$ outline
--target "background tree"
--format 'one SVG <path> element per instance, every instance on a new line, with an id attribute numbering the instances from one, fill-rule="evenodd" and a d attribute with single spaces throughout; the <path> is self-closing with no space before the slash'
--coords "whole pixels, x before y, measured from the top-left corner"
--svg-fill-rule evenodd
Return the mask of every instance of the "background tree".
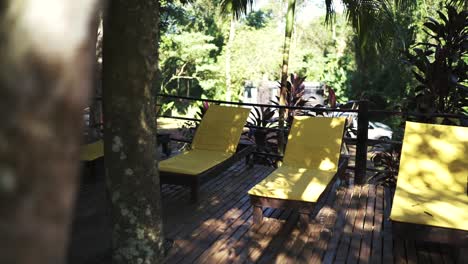
<path id="1" fill-rule="evenodd" d="M 64 263 L 77 180 L 82 134 L 83 110 L 86 104 L 91 78 L 93 44 L 92 40 L 91 24 L 97 1 L 92 0 L 74 1 L 69 0 L 17 1 L 1 1 L 0 8 L 0 53 L 2 58 L 0 64 L 0 164 L 0 263 Z"/>
<path id="2" fill-rule="evenodd" d="M 282 54 L 283 58 L 281 70 L 281 81 L 279 98 L 279 105 L 286 105 L 287 89 L 288 70 L 291 39 L 293 30 L 295 13 L 296 0 L 289 0 L 287 9 L 286 18 L 284 45 Z M 284 153 L 284 129 L 283 131 L 285 115 L 287 110 L 280 108 L 279 111 L 279 126 L 278 149 L 280 155 Z"/>
<path id="3" fill-rule="evenodd" d="M 107 19 L 104 26 L 103 69 L 105 140 L 105 158 L 107 182 L 112 202 L 113 234 L 113 263 L 160 263 L 163 255 L 163 231 L 161 209 L 161 199 L 157 166 L 155 107 L 155 100 L 152 82 L 158 65 L 159 9 L 159 1 L 135 0 L 136 1 L 116 0 L 110 2 Z"/>
<path id="4" fill-rule="evenodd" d="M 226 101 L 231 101 L 232 90 L 231 85 L 231 51 L 235 36 L 236 26 L 236 20 L 243 14 L 247 14 L 248 6 L 252 7 L 253 0 L 222 0 L 221 5 L 221 9 L 224 14 L 228 14 L 230 18 L 230 22 L 229 33 L 226 49 L 225 71 L 226 83 Z"/>

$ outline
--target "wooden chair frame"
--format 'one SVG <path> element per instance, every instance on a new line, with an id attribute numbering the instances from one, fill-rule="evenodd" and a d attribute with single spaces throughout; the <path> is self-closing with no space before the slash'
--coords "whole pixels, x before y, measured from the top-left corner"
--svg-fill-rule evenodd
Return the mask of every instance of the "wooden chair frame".
<path id="1" fill-rule="evenodd" d="M 160 184 L 168 184 L 186 186 L 190 187 L 191 191 L 191 202 L 196 203 L 199 199 L 199 192 L 200 184 L 219 175 L 222 172 L 233 165 L 237 162 L 244 158 L 245 158 L 247 164 L 251 165 L 251 157 L 252 153 L 255 149 L 255 145 L 239 145 L 236 153 L 235 153 L 230 157 L 226 160 L 207 170 L 197 175 L 192 175 L 180 173 L 176 173 L 160 171 Z"/>
<path id="2" fill-rule="evenodd" d="M 299 220 L 300 226 L 302 229 L 306 229 L 308 225 L 310 219 L 310 215 L 314 209 L 315 205 L 324 197 L 327 192 L 329 192 L 337 178 L 342 176 L 346 170 L 348 164 L 349 156 L 341 156 L 340 159 L 338 169 L 337 171 L 324 191 L 320 195 L 316 202 L 309 202 L 303 201 L 282 199 L 266 197 L 254 195 L 249 194 L 251 203 L 253 208 L 253 221 L 255 226 L 259 226 L 263 220 L 263 207 L 275 208 L 282 209 L 293 209 L 298 211 L 300 215 Z"/>

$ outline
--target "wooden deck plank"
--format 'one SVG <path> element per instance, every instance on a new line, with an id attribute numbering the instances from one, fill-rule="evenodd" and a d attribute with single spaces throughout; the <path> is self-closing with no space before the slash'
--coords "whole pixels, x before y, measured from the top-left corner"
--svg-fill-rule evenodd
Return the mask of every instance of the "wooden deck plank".
<path id="1" fill-rule="evenodd" d="M 389 187 L 384 187 L 384 208 L 383 231 L 383 263 L 394 263 L 394 245 L 392 229 L 392 224 L 390 220 L 390 215 L 393 198 L 392 192 Z M 399 256 L 399 261 L 395 260 L 395 263 L 401 263 L 402 260 Z"/>
<path id="2" fill-rule="evenodd" d="M 445 245 L 439 245 L 440 250 L 443 261 L 443 263 L 447 264 L 451 264 L 455 263 L 455 261 L 453 257 L 453 249 Z"/>
<path id="3" fill-rule="evenodd" d="M 278 252 L 275 253 L 274 261 L 270 262 L 267 262 L 268 258 L 263 258 L 259 260 L 263 262 L 264 263 L 272 263 L 285 264 L 290 263 L 294 261 L 294 257 L 292 251 L 297 240 L 298 242 L 301 236 L 305 237 L 307 236 L 302 234 L 307 233 L 302 230 L 299 230 L 301 229 L 297 227 L 292 230 L 291 234 L 284 244 L 284 248 L 280 248 L 279 247 Z"/>
<path id="4" fill-rule="evenodd" d="M 178 223 L 175 225 L 171 225 L 166 232 L 166 236 L 170 238 L 177 237 L 179 233 L 186 234 L 192 229 L 201 224 L 210 214 L 209 209 L 215 209 L 222 205 L 220 202 L 216 203 L 216 199 L 220 198 L 220 192 L 222 197 L 231 193 L 227 192 L 221 192 L 227 185 L 238 186 L 245 180 L 241 177 L 232 177 L 232 175 L 220 175 L 220 176 L 202 185 L 200 189 L 202 203 L 194 204 L 190 204 L 185 196 L 185 194 L 189 195 L 189 191 L 186 187 L 179 191 L 179 196 L 177 197 L 167 198 L 163 193 L 163 205 L 165 208 L 172 207 L 182 209 L 180 210 L 173 210 L 170 218 L 165 221 Z M 238 169 L 243 172 L 249 174 L 249 170 L 246 171 L 246 168 L 238 165 Z M 229 177 L 232 181 L 227 181 L 225 177 Z M 207 199 L 204 196 L 209 195 Z M 181 223 L 180 219 L 184 220 Z M 261 168 L 257 168 L 259 171 Z"/>
<path id="5" fill-rule="evenodd" d="M 374 216 L 374 227 L 373 234 L 372 249 L 370 263 L 382 263 L 382 258 L 383 230 L 382 232 L 383 226 L 383 215 L 384 201 L 383 203 L 384 197 L 384 189 L 381 185 L 377 187 L 376 202 Z"/>
<path id="6" fill-rule="evenodd" d="M 369 194 L 367 206 L 366 210 L 366 214 L 364 227 L 362 244 L 359 255 L 359 263 L 369 263 L 371 250 L 372 246 L 372 234 L 374 222 L 374 215 L 376 195 L 375 185 L 369 185 Z"/>
<path id="7" fill-rule="evenodd" d="M 217 224 L 223 224 L 217 221 L 211 221 L 210 223 L 206 223 L 207 219 L 211 218 L 216 220 L 226 213 L 231 208 L 235 205 L 241 206 L 248 202 L 246 195 L 242 196 L 242 193 L 250 186 L 254 185 L 250 174 L 255 174 L 259 171 L 253 171 L 243 179 L 242 179 L 236 184 L 230 185 L 236 187 L 236 190 L 230 192 L 222 189 L 221 196 L 226 195 L 223 200 L 228 201 L 224 203 L 220 203 L 212 208 L 211 211 L 208 207 L 201 222 L 198 222 L 185 226 L 187 235 L 176 240 L 179 245 L 178 249 L 183 249 L 183 252 L 178 252 L 178 250 L 173 250 L 168 257 L 168 262 L 173 263 L 177 263 L 188 255 L 196 258 L 205 248 L 211 245 L 208 241 L 210 238 L 212 242 L 218 236 L 212 235 L 210 237 L 210 233 L 216 231 L 217 227 Z M 196 226 L 200 226 L 197 229 L 191 228 Z M 195 230 L 191 232 L 190 230 Z"/>
<path id="8" fill-rule="evenodd" d="M 188 204 L 189 191 L 184 187 L 170 185 L 163 185 L 161 189 L 163 198 L 165 234 L 167 238 L 175 240 L 174 247 L 170 251 L 165 263 L 279 263 L 283 264 L 294 263 L 335 263 L 342 258 L 337 256 L 340 247 L 344 247 L 347 251 L 343 256 L 347 263 L 356 263 L 356 256 L 365 257 L 361 262 L 365 262 L 370 257 L 370 263 L 455 263 L 458 248 L 436 243 L 424 243 L 404 240 L 393 236 L 392 223 L 389 219 L 393 192 L 387 188 L 369 186 L 366 203 L 363 207 L 366 189 L 354 186 L 334 187 L 314 209 L 307 233 L 296 227 L 297 214 L 284 210 L 265 208 L 264 214 L 267 219 L 257 232 L 252 230 L 252 211 L 247 190 L 271 172 L 272 168 L 257 165 L 250 170 L 243 161 L 237 163 L 216 177 L 202 184 L 200 189 L 201 198 L 198 204 Z M 89 225 L 89 230 L 75 235 L 75 240 L 84 235 L 99 232 L 97 223 L 104 218 L 106 211 L 104 205 L 88 202 L 79 206 L 93 209 L 93 219 L 79 219 L 78 223 Z M 362 237 L 370 245 L 368 254 L 363 246 Z M 362 222 L 362 210 L 365 206 L 366 214 Z M 105 243 L 97 240 L 93 246 Z M 352 232 L 348 234 L 350 223 Z M 108 263 L 103 261 L 94 263 Z"/>
<path id="9" fill-rule="evenodd" d="M 194 231 L 191 236 L 196 238 L 190 242 L 190 243 L 199 245 L 195 249 L 191 251 L 189 255 L 184 257 L 184 262 L 193 262 L 205 251 L 223 234 L 225 234 L 227 230 L 235 230 L 238 226 L 234 225 L 231 229 L 231 225 L 235 224 L 240 216 L 243 215 L 246 210 L 250 208 L 250 202 L 247 195 L 240 195 L 242 198 L 237 202 L 227 202 L 226 208 L 232 208 L 222 215 L 221 212 L 224 210 L 219 210 L 220 212 L 214 214 L 212 218 L 217 220 L 209 223 L 204 222 L 206 228 Z M 247 179 L 245 186 L 241 186 L 237 191 L 232 191 L 235 193 L 237 192 L 244 193 L 256 182 Z M 268 173 L 264 173 L 256 178 L 263 178 Z M 221 217 L 221 222 L 217 219 Z"/>
<path id="10" fill-rule="evenodd" d="M 430 264 L 431 263 L 431 259 L 429 254 L 428 253 L 426 248 L 426 244 L 419 241 L 416 241 L 415 244 L 415 249 L 417 257 L 417 263 L 426 263 Z M 407 241 L 410 243 L 411 243 L 411 241 Z"/>
<path id="11" fill-rule="evenodd" d="M 393 247 L 393 254 L 394 254 L 393 258 L 396 264 L 404 264 L 408 263 L 407 261 L 406 254 L 405 241 L 400 239 L 395 239 Z"/>
<path id="12" fill-rule="evenodd" d="M 361 248 L 362 236 L 363 236 L 366 213 L 366 206 L 368 201 L 369 191 L 369 184 L 362 187 L 359 201 L 358 210 L 355 223 L 353 228 L 351 240 L 350 245 L 349 254 L 348 252 L 346 263 L 353 264 L 357 263 L 360 257 L 359 253 Z"/>
<path id="13" fill-rule="evenodd" d="M 221 202 L 215 204 L 211 204 L 211 199 L 203 200 L 203 205 L 198 205 L 188 204 L 183 200 L 178 200 L 178 203 L 164 205 L 168 207 L 177 208 L 181 210 L 172 210 L 173 213 L 167 221 L 178 224 L 172 225 L 172 229 L 168 231 L 166 236 L 173 239 L 177 242 L 177 240 L 185 237 L 189 237 L 196 228 L 202 225 L 203 221 L 213 216 L 213 212 L 211 208 L 219 212 L 223 205 Z M 224 192 L 220 191 L 223 189 L 213 188 L 218 191 L 209 194 L 218 199 L 232 199 L 239 195 L 234 193 Z M 247 180 L 240 177 L 232 180 L 231 185 L 239 186 Z M 170 255 L 177 252 L 178 247 L 176 247 L 168 254 Z M 179 214 L 180 211 L 184 211 L 184 214 Z M 214 183 L 207 182 L 207 184 L 212 184 Z"/>
<path id="14" fill-rule="evenodd" d="M 249 218 L 230 236 L 227 238 L 225 238 L 224 244 L 219 245 L 216 251 L 214 251 L 208 256 L 207 260 L 199 263 L 224 263 L 231 259 L 235 258 L 242 250 L 247 242 L 249 238 L 248 234 L 252 225 L 252 208 L 250 207 L 248 211 Z M 272 215 L 273 209 L 268 208 L 263 211 L 264 216 L 268 217 Z"/>
<path id="15" fill-rule="evenodd" d="M 338 212 L 337 221 L 333 229 L 333 233 L 332 237 L 329 242 L 327 247 L 327 251 L 323 259 L 323 263 L 333 263 L 334 260 L 337 253 L 337 249 L 343 232 L 343 228 L 346 224 L 346 218 L 348 206 L 349 206 L 354 194 L 354 187 L 348 187 L 347 192 L 345 198 L 345 202 Z M 305 259 L 307 259 L 307 252 L 304 251 Z"/>
<path id="16" fill-rule="evenodd" d="M 444 264 L 444 261 L 441 254 L 440 249 L 438 245 L 434 243 L 431 243 L 426 245 L 426 248 L 428 252 L 432 264 Z"/>
<path id="17" fill-rule="evenodd" d="M 352 233 L 356 217 L 359 210 L 359 201 L 361 193 L 362 186 L 356 185 L 354 188 L 354 193 L 351 202 L 351 204 L 347 211 L 346 218 L 345 226 L 342 237 L 341 237 L 337 251 L 336 257 L 334 263 L 340 264 L 341 263 L 345 263 L 348 254 L 352 236 Z"/>
<path id="18" fill-rule="evenodd" d="M 309 263 L 313 261 L 314 257 L 314 249 L 317 248 L 317 244 L 319 240 L 320 235 L 325 223 L 332 212 L 333 203 L 335 202 L 337 189 L 340 182 L 336 181 L 330 190 L 316 206 L 312 214 L 313 218 L 312 223 L 309 225 L 308 232 L 302 232 L 298 237 L 297 244 L 293 243 L 289 255 L 290 256 L 286 262 L 287 263 L 293 262 L 292 263 L 296 262 L 299 254 L 301 254 L 301 258 L 305 261 Z M 279 259 L 276 263 L 282 263 Z M 331 228 L 330 224 L 327 228 Z"/>
<path id="19" fill-rule="evenodd" d="M 280 227 L 281 229 L 273 238 L 268 245 L 263 251 L 259 257 L 257 263 L 272 263 L 275 258 L 279 252 L 283 252 L 287 250 L 288 244 L 290 245 L 293 243 L 286 243 L 287 240 L 293 232 L 294 228 L 296 231 L 296 236 L 300 231 L 296 227 L 299 217 L 298 212 L 292 212 L 290 216 L 284 224 Z"/>
<path id="20" fill-rule="evenodd" d="M 250 169 L 243 162 L 239 162 L 216 178 L 202 184 L 200 203 L 195 205 L 188 204 L 189 191 L 178 186 L 162 186 L 163 207 L 171 213 L 165 218 L 166 232 L 175 242 L 175 246 L 169 253 L 166 263 L 277 263 L 285 264 L 292 263 L 411 263 L 454 263 L 454 249 L 443 245 L 435 244 L 416 244 L 412 241 L 401 240 L 392 234 L 392 224 L 389 218 L 393 192 L 387 188 L 372 185 L 362 186 L 334 187 L 315 208 L 307 233 L 296 227 L 298 215 L 288 210 L 264 208 L 265 221 L 254 231 L 252 227 L 252 210 L 247 193 L 248 189 L 270 173 L 274 169 L 257 165 Z"/>
<path id="21" fill-rule="evenodd" d="M 267 247 L 273 239 L 280 231 L 287 221 L 287 219 L 291 216 L 292 212 L 291 210 L 277 210 L 280 211 L 278 217 L 280 219 L 275 219 L 275 217 L 268 219 L 270 222 L 265 232 L 258 232 L 252 229 L 250 233 L 251 239 L 249 245 L 251 246 L 247 248 L 248 253 L 247 257 L 244 262 L 249 263 L 256 263 L 259 258 L 261 254 Z M 239 262 L 243 262 L 244 260 L 242 257 Z"/>
<path id="22" fill-rule="evenodd" d="M 249 228 L 248 232 L 244 233 L 243 237 L 238 242 L 237 246 L 239 254 L 234 255 L 229 257 L 225 263 L 239 263 L 248 262 L 249 258 L 249 255 L 260 249 L 264 243 L 268 243 L 270 234 L 275 228 L 275 223 L 280 216 L 287 213 L 285 210 L 267 208 L 266 212 L 270 211 L 273 213 L 265 215 L 265 219 L 261 225 L 255 228 Z"/>
<path id="23" fill-rule="evenodd" d="M 183 257 L 184 262 L 188 263 L 188 262 L 192 263 L 193 262 L 216 241 L 216 239 L 222 235 L 224 230 L 228 229 L 235 221 L 243 215 L 244 210 L 250 207 L 249 199 L 241 199 L 237 205 L 241 208 L 233 208 L 225 213 L 221 218 L 216 218 L 212 221 L 206 221 L 201 229 L 197 230 L 192 234 L 195 239 L 191 240 L 189 244 L 194 244 L 198 247 L 193 248 L 189 253 Z"/>
<path id="24" fill-rule="evenodd" d="M 404 240 L 405 248 L 406 246 L 406 251 L 407 263 L 410 264 L 414 264 L 418 263 L 418 252 L 415 243 L 415 241 Z M 427 262 L 420 262 L 423 263 L 429 263 Z"/>
<path id="25" fill-rule="evenodd" d="M 319 229 L 319 235 L 315 244 L 309 244 L 309 246 L 313 246 L 313 250 L 309 263 L 321 263 L 324 256 L 327 250 L 328 244 L 333 234 L 333 229 L 337 221 L 339 212 L 344 205 L 348 201 L 344 201 L 345 196 L 347 188 L 341 188 L 336 192 L 334 200 L 332 198 L 332 203 L 326 206 L 322 211 L 325 211 L 324 219 L 320 219 L 320 223 L 322 224 Z M 313 241 L 314 236 L 309 236 L 309 241 Z"/>
<path id="26" fill-rule="evenodd" d="M 230 192 L 228 188 L 241 189 L 239 188 L 248 182 L 253 181 L 254 175 L 260 172 L 262 168 L 254 168 L 250 170 L 245 167 L 244 166 L 241 172 L 244 173 L 244 177 L 237 176 L 236 178 L 229 175 L 229 181 L 225 178 L 220 177 L 219 182 L 217 181 L 212 183 L 208 182 L 206 187 L 210 187 L 214 190 L 208 193 L 209 197 L 205 198 L 206 194 L 202 191 L 201 199 L 202 203 L 198 204 L 188 204 L 183 200 L 175 200 L 174 203 L 169 204 L 165 204 L 165 206 L 179 208 L 182 210 L 177 210 L 175 215 L 169 221 L 173 220 L 180 224 L 180 219 L 182 219 L 182 224 L 186 224 L 190 225 L 183 230 L 179 230 L 185 225 L 181 226 L 177 225 L 168 232 L 167 236 L 172 237 L 177 237 L 179 233 L 187 234 L 189 231 L 198 226 L 211 216 L 211 214 L 219 211 L 219 208 L 223 206 L 222 201 L 227 200 L 234 199 L 240 195 L 236 192 Z M 177 214 L 182 211 L 186 214 Z M 205 188 L 205 184 L 203 184 L 201 189 Z"/>

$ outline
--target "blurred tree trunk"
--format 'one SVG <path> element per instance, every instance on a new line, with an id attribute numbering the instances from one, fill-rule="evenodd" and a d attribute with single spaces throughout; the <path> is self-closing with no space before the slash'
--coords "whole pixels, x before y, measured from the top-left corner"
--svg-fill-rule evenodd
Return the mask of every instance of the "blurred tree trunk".
<path id="1" fill-rule="evenodd" d="M 295 16 L 295 10 L 296 0 L 288 0 L 288 7 L 286 15 L 286 21 L 285 36 L 283 52 L 283 59 L 281 75 L 281 84 L 279 98 L 280 98 L 279 103 L 281 105 L 286 105 L 287 87 L 288 69 L 290 49 L 291 42 Z M 280 155 L 284 154 L 284 129 L 283 131 L 285 117 L 287 114 L 288 109 L 279 109 L 279 129 L 280 127 L 278 142 L 278 150 Z"/>
<path id="2" fill-rule="evenodd" d="M 159 18 L 159 1 L 135 0 L 112 0 L 109 5 L 107 17 L 104 24 L 103 63 L 103 74 L 105 158 L 107 183 L 112 201 L 113 237 L 113 263 L 160 263 L 162 258 L 163 238 L 161 207 L 161 196 L 159 186 L 159 178 L 157 169 L 155 101 L 152 83 L 157 70 L 158 58 Z"/>
<path id="3" fill-rule="evenodd" d="M 97 0 L 74 1 L 70 0 L 54 1 L 49 0 L 37 1 L 5 1 L 0 2 L 0 119 L 0 263 L 10 264 L 64 263 L 78 174 L 80 143 L 82 139 L 83 112 L 87 99 L 90 86 L 92 62 L 91 22 Z"/>

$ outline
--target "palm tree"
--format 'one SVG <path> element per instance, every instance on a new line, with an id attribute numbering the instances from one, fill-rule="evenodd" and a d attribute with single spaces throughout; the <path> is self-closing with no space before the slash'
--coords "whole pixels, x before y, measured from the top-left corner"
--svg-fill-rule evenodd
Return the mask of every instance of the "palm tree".
<path id="1" fill-rule="evenodd" d="M 226 101 L 231 101 L 232 92 L 231 83 L 231 69 L 230 65 L 231 61 L 231 51 L 235 36 L 235 31 L 236 21 L 242 14 L 246 14 L 249 6 L 251 7 L 253 3 L 253 0 L 221 0 L 221 9 L 222 13 L 229 15 L 230 19 L 230 28 L 228 40 L 226 47 L 225 78 L 226 76 Z"/>
<path id="2" fill-rule="evenodd" d="M 286 105 L 288 71 L 289 61 L 290 47 L 292 36 L 294 22 L 295 16 L 295 12 L 296 0 L 288 0 L 288 6 L 286 16 L 285 38 L 283 48 L 283 58 L 281 72 L 281 84 L 279 98 L 279 105 Z M 281 156 L 284 152 L 284 130 L 283 130 L 285 118 L 285 109 L 281 108 L 279 110 L 279 127 L 278 150 Z"/>

